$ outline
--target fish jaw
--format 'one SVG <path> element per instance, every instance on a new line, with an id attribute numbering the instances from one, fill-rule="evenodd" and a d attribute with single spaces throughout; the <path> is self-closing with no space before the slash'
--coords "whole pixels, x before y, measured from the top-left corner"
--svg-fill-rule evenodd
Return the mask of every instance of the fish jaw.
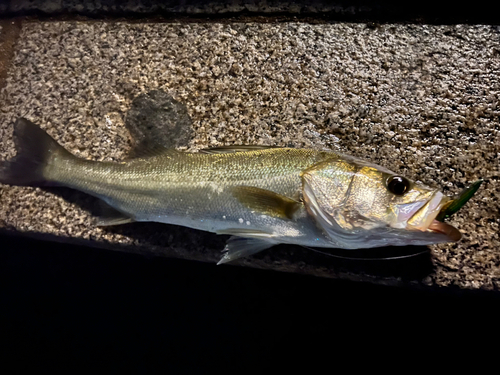
<path id="1" fill-rule="evenodd" d="M 446 223 L 437 220 L 433 220 L 433 221 L 427 229 L 427 231 L 429 231 L 435 233 L 440 233 L 447 236 L 450 240 L 451 241 L 455 242 L 460 240 L 462 236 L 461 232 L 459 230 L 452 226 Z"/>
<path id="2" fill-rule="evenodd" d="M 420 231 L 425 232 L 438 233 L 446 236 L 450 241 L 455 242 L 461 239 L 461 235 L 460 231 L 449 224 L 436 220 L 436 218 L 444 207 L 451 200 L 440 192 L 436 192 L 413 216 L 407 221 L 406 229 L 412 231 Z"/>

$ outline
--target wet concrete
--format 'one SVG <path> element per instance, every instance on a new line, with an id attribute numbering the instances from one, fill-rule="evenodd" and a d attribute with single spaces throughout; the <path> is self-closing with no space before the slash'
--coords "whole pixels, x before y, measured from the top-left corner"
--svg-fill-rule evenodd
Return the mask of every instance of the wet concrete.
<path id="1" fill-rule="evenodd" d="M 396 285 L 445 286 L 478 289 L 500 289 L 500 185 L 500 138 L 499 117 L 500 30 L 493 26 L 372 25 L 340 23 L 182 23 L 138 24 L 95 22 L 33 22 L 24 24 L 0 99 L 0 159 L 7 159 L 15 154 L 11 137 L 13 121 L 21 115 L 39 124 L 73 154 L 95 160 L 122 160 L 134 144 L 125 123 L 134 98 L 159 88 L 186 106 L 194 131 L 186 148 L 193 151 L 206 147 L 235 144 L 258 144 L 331 149 L 361 157 L 454 194 L 477 178 L 487 179 L 473 200 L 451 220 L 465 234 L 460 243 L 429 247 L 433 255 L 393 262 L 365 262 L 334 259 L 299 248 L 280 246 L 237 263 L 247 266 Z M 0 226 L 3 230 L 53 240 L 82 243 L 109 248 L 212 262 L 218 260 L 226 237 L 166 225 L 141 223 L 112 228 L 95 228 L 92 223 L 93 198 L 68 190 L 0 186 Z"/>
<path id="2" fill-rule="evenodd" d="M 161 90 L 155 90 L 139 96 L 133 100 L 130 110 L 127 111 L 125 124 L 130 133 L 131 137 L 136 144 L 145 144 L 146 147 L 155 143 L 163 146 L 169 148 L 187 147 L 192 136 L 192 122 L 185 105 L 177 101 Z"/>

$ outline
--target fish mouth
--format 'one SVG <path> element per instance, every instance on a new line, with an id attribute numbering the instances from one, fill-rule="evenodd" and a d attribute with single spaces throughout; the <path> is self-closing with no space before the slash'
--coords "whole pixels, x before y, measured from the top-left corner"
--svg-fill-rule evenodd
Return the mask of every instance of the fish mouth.
<path id="1" fill-rule="evenodd" d="M 438 233 L 446 236 L 451 241 L 455 242 L 461 239 L 461 234 L 459 230 L 452 226 L 436 219 L 447 207 L 451 198 L 444 196 L 441 192 L 437 192 L 408 220 L 406 229 L 411 230 L 434 233 Z"/>
<path id="2" fill-rule="evenodd" d="M 455 213 L 469 201 L 483 183 L 483 179 L 479 179 L 463 190 L 457 195 L 451 198 L 444 196 L 439 192 L 435 193 L 430 200 L 417 211 L 408 222 L 407 229 L 424 231 L 443 234 L 451 241 L 457 241 L 461 239 L 461 234 L 457 229 L 450 225 L 442 221 Z"/>

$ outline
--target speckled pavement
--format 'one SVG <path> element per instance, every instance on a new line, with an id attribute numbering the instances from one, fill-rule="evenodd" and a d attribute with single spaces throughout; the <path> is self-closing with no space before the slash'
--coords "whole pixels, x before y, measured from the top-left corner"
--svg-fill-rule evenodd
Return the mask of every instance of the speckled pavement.
<path id="1" fill-rule="evenodd" d="M 66 22 L 24 22 L 0 96 L 0 160 L 13 157 L 12 124 L 21 115 L 42 126 L 67 149 L 81 157 L 97 160 L 121 160 L 133 144 L 124 123 L 134 97 L 159 88 L 187 106 L 195 134 L 184 148 L 193 151 L 206 147 L 242 143 L 331 149 L 361 157 L 453 194 L 479 178 L 487 179 L 475 197 L 450 221 L 465 234 L 459 243 L 431 246 L 432 256 L 427 266 L 409 258 L 402 273 L 395 263 L 384 264 L 384 272 L 345 261 L 337 261 L 301 248 L 280 246 L 236 263 L 248 266 L 397 285 L 448 286 L 477 289 L 500 290 L 500 78 L 500 29 L 495 26 L 459 25 L 446 26 L 303 23 L 148 23 Z M 140 223 L 111 228 L 95 228 L 91 217 L 96 200 L 68 189 L 46 189 L 0 185 L 0 227 L 2 231 L 109 248 L 216 262 L 227 237 L 167 225 Z"/>

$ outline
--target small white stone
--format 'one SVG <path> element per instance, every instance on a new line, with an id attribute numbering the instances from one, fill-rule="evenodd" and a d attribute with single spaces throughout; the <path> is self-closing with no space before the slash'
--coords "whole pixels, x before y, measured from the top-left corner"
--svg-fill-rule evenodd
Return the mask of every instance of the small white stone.
<path id="1" fill-rule="evenodd" d="M 239 223 L 243 223 L 245 221 L 241 218 L 239 218 Z"/>
<path id="2" fill-rule="evenodd" d="M 246 221 L 246 225 L 250 225 L 251 224 L 250 221 Z"/>

